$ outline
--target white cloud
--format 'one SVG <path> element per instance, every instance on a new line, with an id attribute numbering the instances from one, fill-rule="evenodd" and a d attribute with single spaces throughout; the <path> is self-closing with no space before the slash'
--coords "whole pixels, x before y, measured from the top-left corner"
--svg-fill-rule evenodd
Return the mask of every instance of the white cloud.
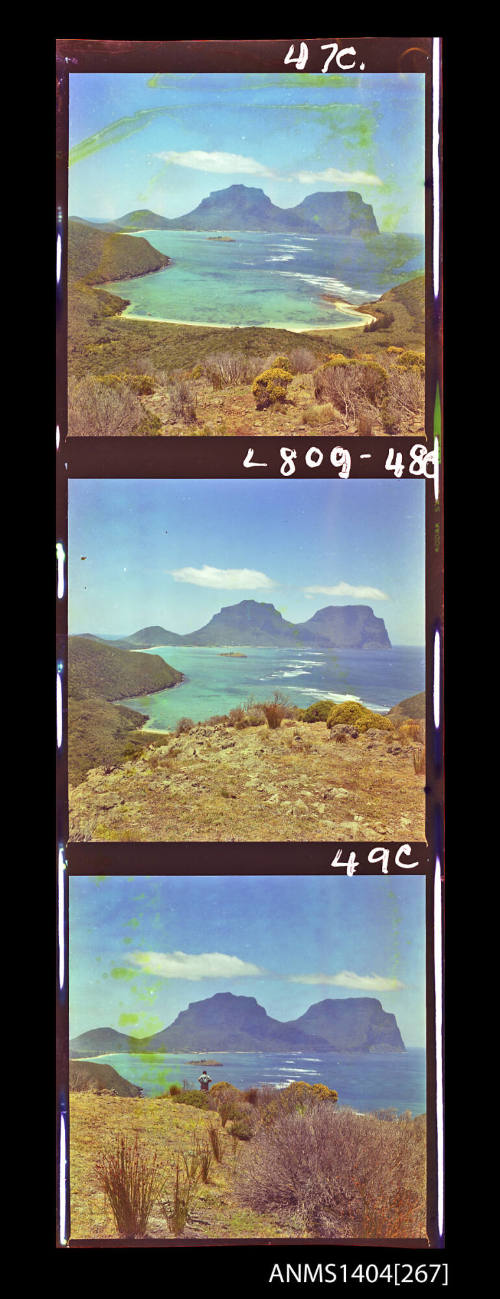
<path id="1" fill-rule="evenodd" d="M 173 150 L 155 155 L 166 163 L 201 171 L 222 174 L 248 174 L 259 175 L 271 178 L 276 174 L 256 159 L 242 155 L 218 151 L 208 152 L 200 150 L 191 150 L 179 152 Z"/>
<path id="2" fill-rule="evenodd" d="M 369 586 L 355 586 L 342 581 L 333 586 L 312 585 L 304 588 L 304 594 L 309 598 L 317 594 L 344 596 L 352 596 L 356 598 L 370 598 L 374 600 L 387 600 L 391 598 L 385 593 L 377 588 Z"/>
<path id="3" fill-rule="evenodd" d="M 328 168 L 322 171 L 316 172 L 302 171 L 295 173 L 293 178 L 302 183 L 307 184 L 319 182 L 325 182 L 339 184 L 354 184 L 382 186 L 383 182 L 377 175 L 362 171 L 344 172 L 334 168 Z"/>
<path id="4" fill-rule="evenodd" d="M 219 569 L 205 564 L 202 568 L 187 567 L 177 570 L 170 571 L 175 581 L 188 583 L 198 586 L 219 589 L 243 590 L 272 589 L 277 584 L 265 574 L 259 571 L 247 569 Z"/>
<path id="5" fill-rule="evenodd" d="M 371 992 L 397 990 L 406 986 L 395 978 L 381 976 L 377 974 L 361 975 L 351 971 L 343 970 L 334 975 L 320 974 L 289 976 L 288 982 L 312 985 L 338 986 L 356 990 L 362 990 Z"/>
<path id="6" fill-rule="evenodd" d="M 227 979 L 263 975 L 264 971 L 254 964 L 243 961 L 236 957 L 216 952 L 197 954 L 187 954 L 181 951 L 166 953 L 148 951 L 129 953 L 130 961 L 148 974 L 171 979 L 182 979 L 193 981 L 218 978 Z"/>

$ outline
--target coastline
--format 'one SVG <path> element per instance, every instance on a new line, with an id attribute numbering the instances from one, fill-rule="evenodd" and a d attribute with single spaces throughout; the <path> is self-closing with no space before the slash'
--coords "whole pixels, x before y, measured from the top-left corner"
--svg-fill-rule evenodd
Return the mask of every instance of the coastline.
<path id="1" fill-rule="evenodd" d="M 143 323 L 157 323 L 195 328 L 222 329 L 235 331 L 245 329 L 276 329 L 297 334 L 328 333 L 349 328 L 359 328 L 374 321 L 376 317 L 365 312 L 359 320 L 352 320 L 352 314 L 361 315 L 360 309 L 350 304 L 339 304 L 335 303 L 336 308 L 351 318 L 351 324 L 345 324 L 297 327 L 290 323 L 265 322 L 258 325 L 245 324 L 241 325 L 216 323 L 203 321 L 191 321 L 153 316 L 146 316 L 130 311 L 126 308 L 120 313 L 122 319 L 139 321 Z"/>

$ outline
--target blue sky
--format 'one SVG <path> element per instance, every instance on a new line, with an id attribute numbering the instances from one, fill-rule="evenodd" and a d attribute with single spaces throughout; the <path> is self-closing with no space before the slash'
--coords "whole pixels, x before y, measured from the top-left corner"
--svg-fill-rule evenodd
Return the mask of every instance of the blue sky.
<path id="1" fill-rule="evenodd" d="M 293 207 L 312 192 L 354 190 L 373 206 L 380 230 L 424 233 L 424 75 L 416 74 L 315 75 L 285 72 L 277 74 L 74 74 L 70 76 L 70 137 L 69 214 L 86 218 L 113 219 L 142 206 L 172 218 L 189 212 L 209 193 L 236 183 L 262 188 L 278 207 Z"/>
<path id="2" fill-rule="evenodd" d="M 425 643 L 424 587 L 425 583 L 424 488 L 423 481 L 345 480 L 79 480 L 69 483 L 69 629 L 71 634 L 127 635 L 152 624 L 181 634 L 200 629 L 220 608 L 248 598 L 272 603 L 288 621 L 302 622 L 327 605 L 368 604 L 385 623 L 393 645 L 421 645 Z"/>
<path id="3" fill-rule="evenodd" d="M 323 998 L 375 996 L 386 1010 L 395 1014 L 406 1046 L 425 1046 L 425 877 L 339 876 L 333 878 L 308 876 L 214 877 L 77 877 L 70 879 L 70 1036 L 98 1027 L 109 1027 L 144 1037 L 168 1025 L 189 1003 L 223 992 L 255 997 L 271 1016 L 283 1021 L 294 1018 Z"/>

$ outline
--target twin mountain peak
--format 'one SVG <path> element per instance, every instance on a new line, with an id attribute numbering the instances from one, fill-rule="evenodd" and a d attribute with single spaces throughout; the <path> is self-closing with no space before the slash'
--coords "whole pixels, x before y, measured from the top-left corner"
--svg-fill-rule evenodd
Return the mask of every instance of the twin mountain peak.
<path id="1" fill-rule="evenodd" d="M 147 627 L 115 643 L 124 648 L 146 648 L 161 644 L 169 645 L 226 646 L 274 646 L 327 649 L 377 649 L 392 648 L 383 619 L 375 617 L 371 608 L 365 605 L 328 606 L 319 610 L 307 621 L 295 624 L 286 620 L 272 604 L 249 599 L 223 608 L 201 629 L 182 635 L 159 626 Z"/>
<path id="2" fill-rule="evenodd" d="M 255 998 L 224 992 L 203 1000 L 190 1003 L 185 1011 L 181 1011 L 171 1025 L 146 1039 L 133 1038 L 110 1028 L 98 1028 L 81 1034 L 70 1043 L 70 1054 L 73 1059 L 112 1052 L 197 1051 L 299 1051 L 306 1050 L 377 1053 L 402 1053 L 405 1048 L 395 1016 L 383 1010 L 380 1000 L 372 997 L 326 999 L 310 1006 L 307 1011 L 295 1020 L 282 1022 L 270 1017 Z"/>
<path id="3" fill-rule="evenodd" d="M 133 210 L 113 222 L 97 223 L 121 231 L 145 229 L 240 230 L 317 235 L 326 234 L 342 237 L 354 237 L 379 233 L 372 206 L 365 203 L 360 194 L 354 191 L 318 192 L 309 195 L 293 208 L 281 208 L 272 203 L 262 189 L 235 183 L 227 188 L 211 192 L 192 212 L 175 218 L 168 218 L 144 209 Z"/>

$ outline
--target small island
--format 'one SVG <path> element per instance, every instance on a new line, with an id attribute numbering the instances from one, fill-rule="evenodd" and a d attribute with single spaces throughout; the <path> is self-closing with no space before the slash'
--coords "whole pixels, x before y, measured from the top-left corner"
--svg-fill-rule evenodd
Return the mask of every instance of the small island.
<path id="1" fill-rule="evenodd" d="M 219 656 L 223 657 L 240 658 L 247 658 L 248 656 L 242 652 L 232 651 L 228 651 L 226 652 L 220 652 Z"/>
<path id="2" fill-rule="evenodd" d="M 201 1057 L 196 1060 L 191 1060 L 186 1063 L 194 1066 L 202 1065 L 206 1065 L 210 1067 L 222 1067 L 222 1062 L 214 1060 Z"/>

